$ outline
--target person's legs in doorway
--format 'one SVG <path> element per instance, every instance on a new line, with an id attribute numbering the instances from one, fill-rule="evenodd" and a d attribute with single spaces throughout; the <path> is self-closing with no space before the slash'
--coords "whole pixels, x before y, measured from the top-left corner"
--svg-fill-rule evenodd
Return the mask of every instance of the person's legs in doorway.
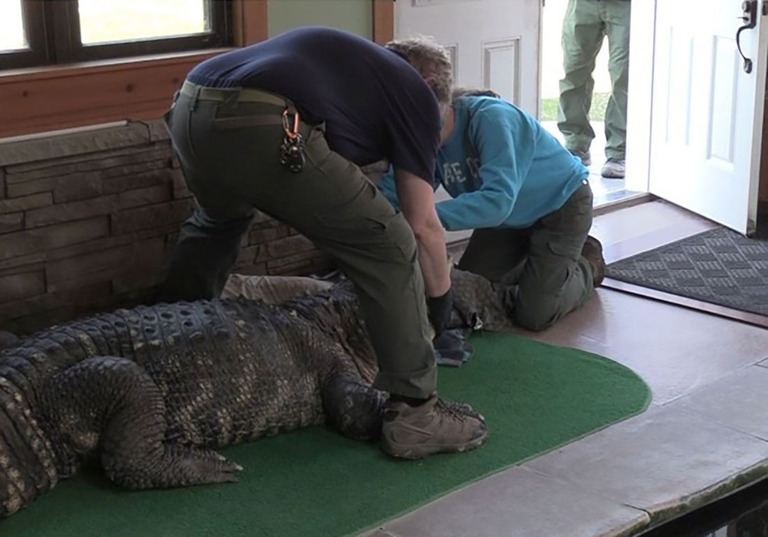
<path id="1" fill-rule="evenodd" d="M 597 0 L 569 0 L 563 22 L 562 37 L 564 78 L 560 80 L 560 92 L 558 118 L 558 128 L 563 135 L 566 148 L 581 159 L 585 166 L 591 165 L 590 145 L 595 136 L 589 118 L 594 82 L 592 74 L 595 68 L 595 62 L 605 36 L 604 27 Z"/>
<path id="2" fill-rule="evenodd" d="M 607 104 L 605 119 L 606 146 L 605 151 L 607 159 L 602 171 L 602 176 L 608 178 L 625 178 L 626 133 L 627 117 L 628 85 L 630 34 L 630 22 L 631 2 L 626 0 L 604 0 L 605 20 L 609 51 L 609 62 L 608 66 L 612 87 L 611 95 Z"/>

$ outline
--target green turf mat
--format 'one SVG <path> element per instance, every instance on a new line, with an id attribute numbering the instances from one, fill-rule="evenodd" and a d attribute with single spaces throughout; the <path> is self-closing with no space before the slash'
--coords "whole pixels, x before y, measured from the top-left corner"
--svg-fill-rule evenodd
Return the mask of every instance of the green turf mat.
<path id="1" fill-rule="evenodd" d="M 382 454 L 376 445 L 351 441 L 323 428 L 308 429 L 221 451 L 245 467 L 240 483 L 179 489 L 130 492 L 113 487 L 98 471 L 88 471 L 61 483 L 20 512 L 0 523 L 2 537 L 220 537 L 301 537 L 353 535 L 466 484 L 643 411 L 651 398 L 647 385 L 630 370 L 611 360 L 578 350 L 554 346 L 506 333 L 482 333 L 472 336 L 475 358 L 459 369 L 440 368 L 440 392 L 445 396 L 471 403 L 488 418 L 490 433 L 486 446 L 466 454 L 436 456 L 417 462 L 392 460 Z"/>

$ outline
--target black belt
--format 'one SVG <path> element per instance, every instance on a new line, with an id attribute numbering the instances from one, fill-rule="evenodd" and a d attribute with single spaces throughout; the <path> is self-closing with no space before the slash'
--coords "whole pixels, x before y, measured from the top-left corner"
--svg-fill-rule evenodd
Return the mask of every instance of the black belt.
<path id="1" fill-rule="evenodd" d="M 213 88 L 201 86 L 185 80 L 180 90 L 180 94 L 193 99 L 208 101 L 224 102 L 229 101 L 241 103 L 259 103 L 275 105 L 282 108 L 291 107 L 291 105 L 287 100 L 268 92 L 256 89 L 246 88 Z"/>

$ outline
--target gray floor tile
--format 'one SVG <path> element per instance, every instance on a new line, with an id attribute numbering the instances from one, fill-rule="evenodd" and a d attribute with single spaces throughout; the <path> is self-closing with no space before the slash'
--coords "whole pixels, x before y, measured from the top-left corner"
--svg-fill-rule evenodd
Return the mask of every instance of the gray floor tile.
<path id="1" fill-rule="evenodd" d="M 605 356 L 631 368 L 649 384 L 653 393 L 653 405 L 663 404 L 692 392 L 738 370 L 764 359 L 768 350 L 768 330 L 741 323 L 723 320 L 717 316 L 605 289 L 599 289 L 596 296 L 580 310 L 566 317 L 552 328 L 542 333 L 521 332 L 529 337 L 552 343 L 579 348 Z"/>
<path id="2" fill-rule="evenodd" d="M 734 429 L 763 439 L 768 440 L 768 371 L 765 367 L 751 366 L 741 370 L 683 398 L 679 402 L 684 408 L 705 418 Z"/>
<path id="3" fill-rule="evenodd" d="M 768 390 L 759 391 L 760 380 L 768 370 L 749 371 L 768 367 L 768 330 L 680 307 L 601 288 L 593 300 L 543 333 L 522 333 L 535 339 L 578 348 L 604 355 L 633 369 L 650 385 L 654 396 L 653 406 L 645 414 L 617 424 L 523 465 L 476 483 L 388 523 L 365 537 L 452 537 L 495 537 L 513 535 L 557 537 L 580 535 L 598 536 L 610 525 L 617 531 L 605 535 L 635 535 L 642 530 L 632 525 L 652 519 L 643 510 L 653 514 L 652 524 L 687 512 L 768 474 L 768 444 L 751 435 L 763 437 L 767 434 L 762 409 L 768 408 Z M 592 231 L 606 246 L 606 255 L 616 259 L 690 235 L 711 224 L 665 202 L 653 202 L 597 216 Z M 537 477 L 533 470 L 550 478 Z"/>
<path id="4" fill-rule="evenodd" d="M 742 487 L 768 474 L 768 443 L 692 414 L 676 403 L 654 408 L 642 415 L 620 423 L 527 463 L 524 466 L 584 488 L 604 497 L 649 512 L 653 524 L 672 519 Z"/>
<path id="5" fill-rule="evenodd" d="M 370 537 L 548 537 L 558 536 L 579 537 L 623 536 L 633 534 L 647 526 L 649 518 L 646 513 L 591 494 L 566 483 L 524 468 L 517 467 L 501 473 L 449 495 L 438 501 L 423 507 L 366 535 Z"/>

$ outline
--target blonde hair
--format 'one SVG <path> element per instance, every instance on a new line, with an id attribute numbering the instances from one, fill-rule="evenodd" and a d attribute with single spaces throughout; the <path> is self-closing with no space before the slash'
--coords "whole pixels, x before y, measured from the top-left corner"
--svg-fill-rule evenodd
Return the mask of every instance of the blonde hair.
<path id="1" fill-rule="evenodd" d="M 389 42 L 385 46 L 403 56 L 423 77 L 435 95 L 442 111 L 451 101 L 451 89 L 453 81 L 453 71 L 449 55 L 445 47 L 441 46 L 432 39 L 424 36 L 418 36 Z"/>

